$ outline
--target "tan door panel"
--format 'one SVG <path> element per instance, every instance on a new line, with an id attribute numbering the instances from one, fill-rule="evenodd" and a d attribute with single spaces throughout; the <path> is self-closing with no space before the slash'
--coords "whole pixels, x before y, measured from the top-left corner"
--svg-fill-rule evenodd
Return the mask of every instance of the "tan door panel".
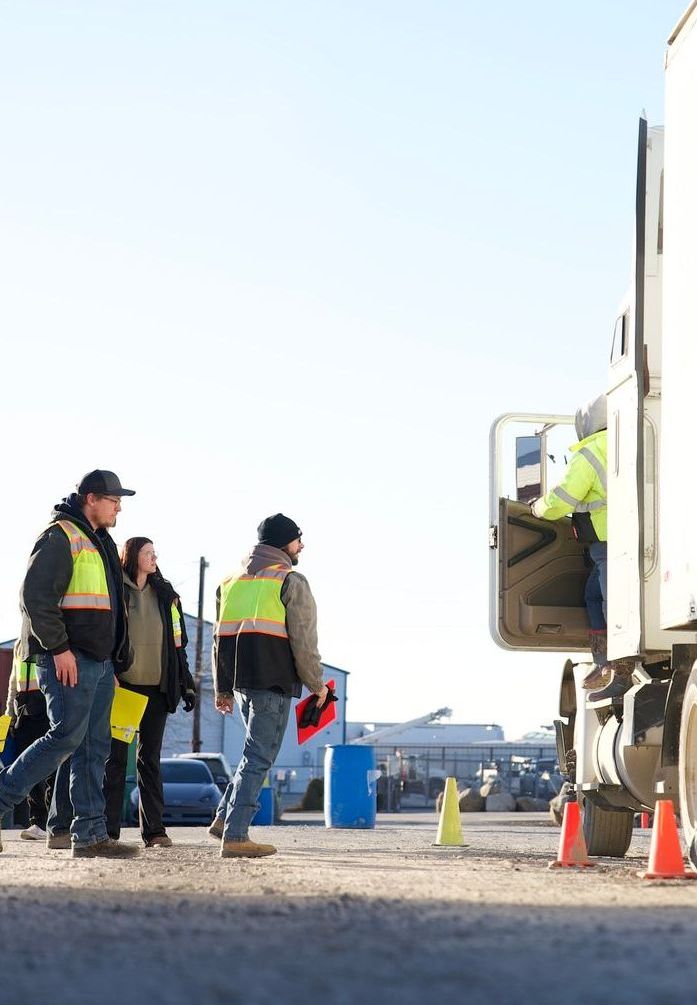
<path id="1" fill-rule="evenodd" d="M 544 521 L 533 517 L 527 505 L 506 499 L 500 499 L 498 556 L 499 560 L 499 633 L 505 643 L 514 648 L 544 649 L 551 651 L 582 651 L 588 648 L 588 619 L 584 601 L 584 588 L 590 569 L 584 557 L 584 550 L 573 537 L 570 520 Z"/>

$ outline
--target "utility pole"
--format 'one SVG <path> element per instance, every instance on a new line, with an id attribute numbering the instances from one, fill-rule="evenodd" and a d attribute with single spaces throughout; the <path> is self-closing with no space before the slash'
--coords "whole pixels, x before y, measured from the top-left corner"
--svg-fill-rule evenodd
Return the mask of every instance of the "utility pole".
<path id="1" fill-rule="evenodd" d="M 203 651 L 203 613 L 205 572 L 209 564 L 202 555 L 200 559 L 197 628 L 195 662 L 195 673 L 194 677 L 197 699 L 193 715 L 192 752 L 196 753 L 201 750 L 201 730 L 200 715 L 202 699 L 202 681 L 203 669 L 202 665 Z"/>

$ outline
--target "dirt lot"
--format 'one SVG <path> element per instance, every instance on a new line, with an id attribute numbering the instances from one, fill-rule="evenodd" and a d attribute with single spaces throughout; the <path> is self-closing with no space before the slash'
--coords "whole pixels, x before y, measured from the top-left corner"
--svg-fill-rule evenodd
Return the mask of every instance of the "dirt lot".
<path id="1" fill-rule="evenodd" d="M 648 832 L 637 832 L 626 861 L 601 861 L 594 870 L 548 872 L 546 865 L 556 852 L 558 833 L 542 815 L 464 815 L 465 849 L 434 848 L 435 814 L 412 813 L 381 817 L 374 831 L 326 831 L 319 815 L 304 815 L 285 825 L 256 831 L 279 846 L 278 856 L 258 862 L 220 860 L 217 847 L 203 829 L 174 829 L 175 848 L 143 851 L 137 860 L 127 863 L 72 860 L 69 855 L 19 840 L 17 831 L 3 832 L 5 850 L 0 857 L 0 952 L 3 962 L 2 1005 L 46 1001 L 56 1005 L 135 1002 L 263 1005 L 372 1002 L 561 1003 L 683 1003 L 693 1000 L 697 983 L 697 883 L 648 884 L 635 877 L 648 852 Z"/>

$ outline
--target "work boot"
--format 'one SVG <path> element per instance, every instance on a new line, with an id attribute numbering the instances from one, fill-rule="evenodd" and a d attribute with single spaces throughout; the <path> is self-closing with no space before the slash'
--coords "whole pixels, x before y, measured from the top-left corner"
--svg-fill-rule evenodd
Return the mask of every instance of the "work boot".
<path id="1" fill-rule="evenodd" d="M 216 817 L 208 829 L 208 834 L 213 838 L 217 840 L 222 839 L 224 831 L 224 819 L 221 817 Z"/>
<path id="2" fill-rule="evenodd" d="M 254 858 L 268 856 L 275 854 L 277 850 L 275 846 L 267 844 L 260 844 L 248 839 L 241 841 L 223 841 L 221 847 L 220 857 L 247 857 Z"/>
<path id="3" fill-rule="evenodd" d="M 41 828 L 36 824 L 32 824 L 27 828 L 21 831 L 20 830 L 20 839 L 32 841 L 43 840 L 47 837 L 46 831 Z"/>
<path id="4" fill-rule="evenodd" d="M 71 848 L 71 837 L 69 832 L 61 832 L 63 833 L 49 834 L 47 835 L 46 842 L 47 849 L 54 850 L 65 850 Z"/>
<path id="5" fill-rule="evenodd" d="M 170 837 L 166 834 L 153 836 L 145 842 L 145 848 L 160 847 L 167 848 L 172 847 L 173 843 Z"/>
<path id="6" fill-rule="evenodd" d="M 607 665 L 607 634 L 605 630 L 590 630 L 589 635 L 589 643 L 594 664 L 591 670 L 584 679 L 582 685 L 583 689 L 592 689 L 598 687 L 603 687 L 610 681 L 610 671 Z"/>
<path id="7" fill-rule="evenodd" d="M 612 672 L 611 680 L 603 689 L 590 693 L 588 701 L 595 702 L 611 698 L 620 698 L 632 687 L 632 675 L 635 661 L 630 659 L 613 661 L 607 665 Z"/>
<path id="8" fill-rule="evenodd" d="M 87 845 L 74 845 L 72 849 L 72 858 L 92 858 L 97 857 L 120 858 L 129 858 L 137 856 L 140 850 L 134 845 L 126 844 L 108 837 L 98 842 Z"/>

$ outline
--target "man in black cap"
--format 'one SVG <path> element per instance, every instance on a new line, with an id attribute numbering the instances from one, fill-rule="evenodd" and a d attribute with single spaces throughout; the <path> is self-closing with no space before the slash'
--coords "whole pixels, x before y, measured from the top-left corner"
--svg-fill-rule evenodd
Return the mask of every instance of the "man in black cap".
<path id="1" fill-rule="evenodd" d="M 226 790 L 210 830 L 212 837 L 222 838 L 221 857 L 259 857 L 275 853 L 275 846 L 250 841 L 247 830 L 258 808 L 257 799 L 265 777 L 277 757 L 288 720 L 291 698 L 300 696 L 303 684 L 316 695 L 318 708 L 328 699 L 328 689 L 324 684 L 317 645 L 316 606 L 306 578 L 293 570 L 303 549 L 302 532 L 294 521 L 280 513 L 263 520 L 258 529 L 258 542 L 237 575 L 223 581 L 218 590 L 213 655 L 216 707 L 223 713 L 232 712 L 237 701 L 246 729 L 245 747 L 234 778 Z"/>
<path id="2" fill-rule="evenodd" d="M 73 493 L 55 507 L 49 524 L 34 546 L 20 594 L 22 629 L 18 647 L 18 659 L 35 662 L 38 684 L 46 699 L 49 729 L 0 774 L 0 817 L 23 799 L 30 789 L 70 758 L 70 798 L 73 806 L 72 851 L 73 857 L 125 857 L 136 853 L 136 849 L 107 838 L 103 791 L 105 763 L 110 751 L 110 715 L 115 683 L 115 668 L 126 670 L 129 651 L 121 569 L 117 549 L 107 530 L 115 525 L 122 497 L 136 493 L 123 487 L 114 472 L 97 469 L 86 474 Z M 48 847 L 66 846 L 52 844 L 49 833 Z"/>

